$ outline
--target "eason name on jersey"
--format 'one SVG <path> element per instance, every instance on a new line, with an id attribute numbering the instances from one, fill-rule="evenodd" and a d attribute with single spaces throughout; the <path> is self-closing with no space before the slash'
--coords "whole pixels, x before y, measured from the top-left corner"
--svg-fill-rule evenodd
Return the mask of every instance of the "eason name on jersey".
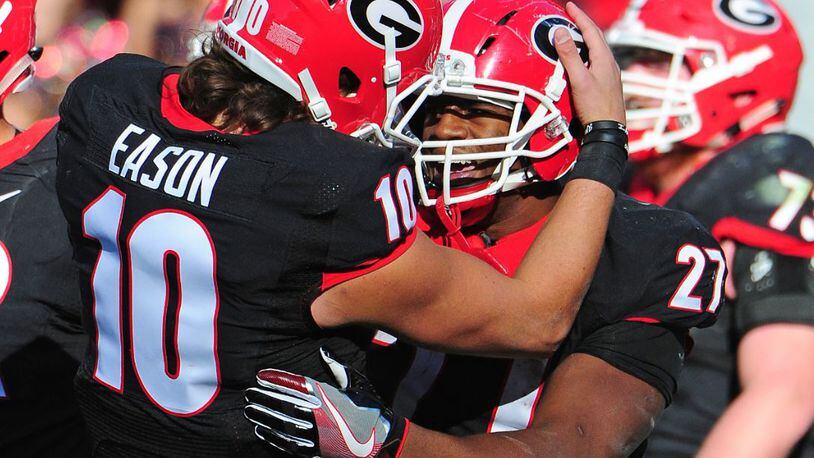
<path id="1" fill-rule="evenodd" d="M 111 151 L 108 167 L 109 171 L 131 181 L 155 190 L 160 190 L 169 195 L 208 207 L 217 180 L 228 158 L 218 154 L 185 148 L 173 145 L 163 146 L 166 142 L 160 137 L 134 124 L 130 124 L 119 136 Z"/>

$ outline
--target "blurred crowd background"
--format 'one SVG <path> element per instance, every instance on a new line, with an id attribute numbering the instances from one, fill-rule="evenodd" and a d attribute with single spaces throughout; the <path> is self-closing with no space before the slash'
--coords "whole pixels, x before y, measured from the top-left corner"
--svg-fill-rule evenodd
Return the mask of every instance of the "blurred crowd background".
<path id="1" fill-rule="evenodd" d="M 12 96 L 5 104 L 5 115 L 17 128 L 25 128 L 38 119 L 56 114 L 57 106 L 67 86 L 73 78 L 89 67 L 121 52 L 131 52 L 151 56 L 168 63 L 182 65 L 186 60 L 188 51 L 187 44 L 198 30 L 209 0 L 39 0 L 37 6 L 38 44 L 44 47 L 43 57 L 37 64 L 35 87 L 31 90 Z M 814 84 L 810 83 L 814 77 L 814 58 L 806 60 L 795 105 L 790 118 L 790 131 L 811 137 L 809 124 L 814 114 Z M 811 0 L 780 0 L 794 21 L 806 50 L 814 48 L 814 10 L 811 6 Z M 330 57 L 330 50 L 326 48 L 326 57 Z"/>
<path id="2" fill-rule="evenodd" d="M 198 29 L 209 0 L 38 0 L 36 12 L 37 28 L 37 44 L 45 49 L 43 55 L 36 65 L 36 80 L 31 90 L 9 97 L 4 107 L 7 119 L 19 128 L 26 128 L 36 120 L 56 114 L 58 105 L 67 86 L 76 76 L 91 66 L 122 52 L 129 52 L 148 55 L 168 63 L 183 64 L 187 56 L 187 44 Z"/>

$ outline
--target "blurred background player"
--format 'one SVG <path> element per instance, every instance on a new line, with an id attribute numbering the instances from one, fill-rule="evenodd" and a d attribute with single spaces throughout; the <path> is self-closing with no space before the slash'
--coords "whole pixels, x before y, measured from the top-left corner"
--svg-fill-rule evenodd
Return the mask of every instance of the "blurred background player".
<path id="1" fill-rule="evenodd" d="M 726 292 L 732 302 L 712 329 L 693 331 L 695 345 L 683 373 L 675 402 L 658 423 L 649 449 L 653 457 L 690 456 L 700 452 L 700 456 L 813 456 L 811 433 L 795 447 L 814 421 L 814 251 L 814 227 L 812 193 L 814 181 L 814 150 L 808 140 L 781 132 L 794 97 L 802 57 L 801 46 L 791 22 L 774 0 L 684 0 L 633 1 L 625 16 L 607 35 L 623 71 L 631 141 L 631 157 L 637 160 L 630 194 L 644 200 L 690 212 L 701 220 L 725 246 L 732 273 Z"/>
<path id="2" fill-rule="evenodd" d="M 22 133 L 0 115 L 0 453 L 4 456 L 43 456 L 57 453 L 69 456 L 83 456 L 89 452 L 85 428 L 73 395 L 73 379 L 87 340 L 81 330 L 78 279 L 71 259 L 72 252 L 67 235 L 67 226 L 59 208 L 55 193 L 56 159 L 55 118 L 39 121 Z M 43 51 L 35 45 L 34 0 L 0 1 L 0 108 L 8 95 L 25 89 L 33 77 L 34 63 Z"/>
<path id="3" fill-rule="evenodd" d="M 613 196 L 627 154 L 622 141 L 585 144 L 555 211 L 542 231 L 514 280 L 501 276 L 476 258 L 437 246 L 414 228 L 413 182 L 407 150 L 381 148 L 345 135 L 381 121 L 401 79 L 429 73 L 440 38 L 441 6 L 436 2 L 283 1 L 243 0 L 219 23 L 213 48 L 185 68 L 174 68 L 140 55 L 120 55 L 85 72 L 72 83 L 60 107 L 58 191 L 80 269 L 86 327 L 91 345 L 76 378 L 77 395 L 93 435 L 95 454 L 252 454 L 264 450 L 242 415 L 242 393 L 259 368 L 272 366 L 326 378 L 318 357 L 318 346 L 330 341 L 342 347 L 340 352 L 362 364 L 354 330 L 327 332 L 322 329 L 357 323 L 386 328 L 431 345 L 482 352 L 544 354 L 552 350 L 570 327 L 598 257 Z M 589 71 L 577 60 L 576 103 L 587 122 L 605 120 L 614 125 L 618 140 L 624 113 L 618 70 L 606 45 L 603 60 Z M 375 447 L 391 448 L 398 445 L 399 429 L 383 428 L 375 437 Z M 511 313 L 493 309 L 498 293 L 509 296 Z M 325 59 L 324 30 L 332 31 L 332 59 Z M 432 268 L 415 269 L 424 259 L 433 259 Z"/>
<path id="4" fill-rule="evenodd" d="M 397 416 L 408 416 L 412 423 L 401 456 L 494 456 L 499 455 L 630 456 L 648 436 L 656 417 L 673 398 L 690 327 L 711 325 L 723 300 L 724 257 L 713 237 L 689 214 L 643 204 L 619 193 L 612 215 L 602 258 L 573 328 L 551 359 L 501 359 L 447 355 L 414 346 L 380 332 L 368 357 L 367 373 Z M 562 185 L 553 181 L 570 171 L 577 143 L 565 130 L 573 121 L 570 90 L 556 83 L 564 70 L 553 43 L 557 30 L 573 34 L 579 44 L 601 39 L 598 31 L 576 12 L 585 39 L 565 12 L 549 0 L 525 1 L 460 0 L 446 5 L 442 54 L 446 63 L 440 88 L 431 82 L 415 85 L 399 95 L 406 116 L 384 132 L 420 147 L 415 157 L 425 230 L 436 243 L 479 256 L 501 273 L 511 277 L 557 201 Z M 277 446 L 304 456 L 333 456 L 324 448 L 332 434 L 317 412 L 315 428 L 297 432 L 296 421 L 315 421 L 290 404 L 275 402 L 275 396 L 286 397 L 285 385 L 274 385 L 291 377 L 272 370 L 258 376 L 267 389 L 248 391 L 247 416 L 258 423 L 258 434 Z M 339 411 L 343 418 L 365 418 L 341 395 L 325 388 L 329 402 L 347 408 Z M 321 394 L 314 380 L 305 382 L 304 398 Z M 577 51 L 563 57 L 582 65 Z M 525 430 L 520 432 L 459 438 L 452 437 Z M 367 438 L 370 431 L 353 430 L 356 437 Z M 412 135 L 422 136 L 423 142 L 414 141 Z M 296 419 L 286 424 L 284 414 Z M 500 302 L 493 304 L 499 310 L 506 306 Z"/>

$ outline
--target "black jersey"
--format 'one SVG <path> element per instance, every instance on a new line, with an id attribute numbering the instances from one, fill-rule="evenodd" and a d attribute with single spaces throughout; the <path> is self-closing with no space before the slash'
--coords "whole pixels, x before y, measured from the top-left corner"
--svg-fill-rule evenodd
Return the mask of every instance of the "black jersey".
<path id="1" fill-rule="evenodd" d="M 58 204 L 55 189 L 56 165 L 55 118 L 39 122 L 0 148 L 0 277 L 0 453 L 4 456 L 43 456 L 58 450 L 67 455 L 81 456 L 89 451 L 85 428 L 73 394 L 73 380 L 87 340 L 81 329 L 79 288 L 65 221 Z"/>
<path id="2" fill-rule="evenodd" d="M 534 359 L 501 359 L 448 355 L 414 347 L 378 334 L 368 358 L 368 370 L 373 381 L 398 412 L 424 427 L 457 435 L 524 429 L 530 424 L 547 376 L 567 357 L 574 353 L 586 353 L 599 358 L 657 388 L 669 403 L 675 390 L 685 348 L 687 328 L 711 325 L 722 307 L 721 291 L 725 275 L 725 266 L 720 248 L 710 234 L 688 214 L 647 205 L 620 194 L 612 212 L 606 241 L 593 281 L 568 337 L 549 361 Z M 545 221 L 500 239 L 484 249 L 511 275 L 518 266 Z M 469 240 L 476 245 L 481 237 L 474 235 Z"/>
<path id="3" fill-rule="evenodd" d="M 268 132 L 244 136 L 220 133 L 182 109 L 177 92 L 178 74 L 161 63 L 140 56 L 120 55 L 87 71 L 72 83 L 60 108 L 58 190 L 80 271 L 84 318 L 91 344 L 78 373 L 76 390 L 99 454 L 224 455 L 258 454 L 267 451 L 243 416 L 243 390 L 253 385 L 257 370 L 272 367 L 319 378 L 328 378 L 318 356 L 318 348 L 328 342 L 353 363 L 362 363 L 363 354 L 350 336 L 324 333 L 311 321 L 310 304 L 325 288 L 386 263 L 414 241 L 415 214 L 407 152 L 379 148 L 314 124 L 287 122 Z"/>
<path id="4" fill-rule="evenodd" d="M 732 275 L 738 298 L 721 314 L 716 326 L 691 332 L 696 345 L 687 359 L 675 401 L 658 422 L 651 438 L 649 451 L 652 457 L 693 456 L 721 414 L 739 391 L 736 367 L 736 353 L 739 340 L 750 329 L 765 324 L 784 322 L 814 324 L 814 272 L 810 263 L 814 255 L 814 202 L 811 197 L 814 189 L 814 149 L 809 141 L 786 133 L 755 136 L 718 155 L 692 175 L 673 195 L 662 198 L 666 206 L 690 212 L 711 229 L 717 239 L 735 241 Z M 797 456 L 814 456 L 814 436 L 811 431 L 797 450 Z"/>

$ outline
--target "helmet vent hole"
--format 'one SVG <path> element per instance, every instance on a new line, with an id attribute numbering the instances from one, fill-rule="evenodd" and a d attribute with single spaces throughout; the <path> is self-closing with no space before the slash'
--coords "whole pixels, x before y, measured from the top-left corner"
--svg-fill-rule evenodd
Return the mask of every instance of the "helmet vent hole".
<path id="1" fill-rule="evenodd" d="M 346 67 L 342 67 L 339 73 L 339 92 L 342 97 L 351 98 L 356 97 L 359 89 L 361 85 L 361 81 L 353 71 Z"/>
<path id="2" fill-rule="evenodd" d="M 4 61 L 9 54 L 9 52 L 7 51 L 0 51 L 0 62 Z"/>
<path id="3" fill-rule="evenodd" d="M 333 8 L 338 1 L 339 0 L 326 0 L 329 7 L 332 8 Z"/>
<path id="4" fill-rule="evenodd" d="M 477 52 L 477 56 L 479 56 L 483 55 L 494 42 L 496 40 L 496 36 L 491 36 L 486 39 L 483 44 Z"/>
<path id="5" fill-rule="evenodd" d="M 498 26 L 504 26 L 517 12 L 516 10 L 508 13 L 503 17 L 495 24 Z"/>

